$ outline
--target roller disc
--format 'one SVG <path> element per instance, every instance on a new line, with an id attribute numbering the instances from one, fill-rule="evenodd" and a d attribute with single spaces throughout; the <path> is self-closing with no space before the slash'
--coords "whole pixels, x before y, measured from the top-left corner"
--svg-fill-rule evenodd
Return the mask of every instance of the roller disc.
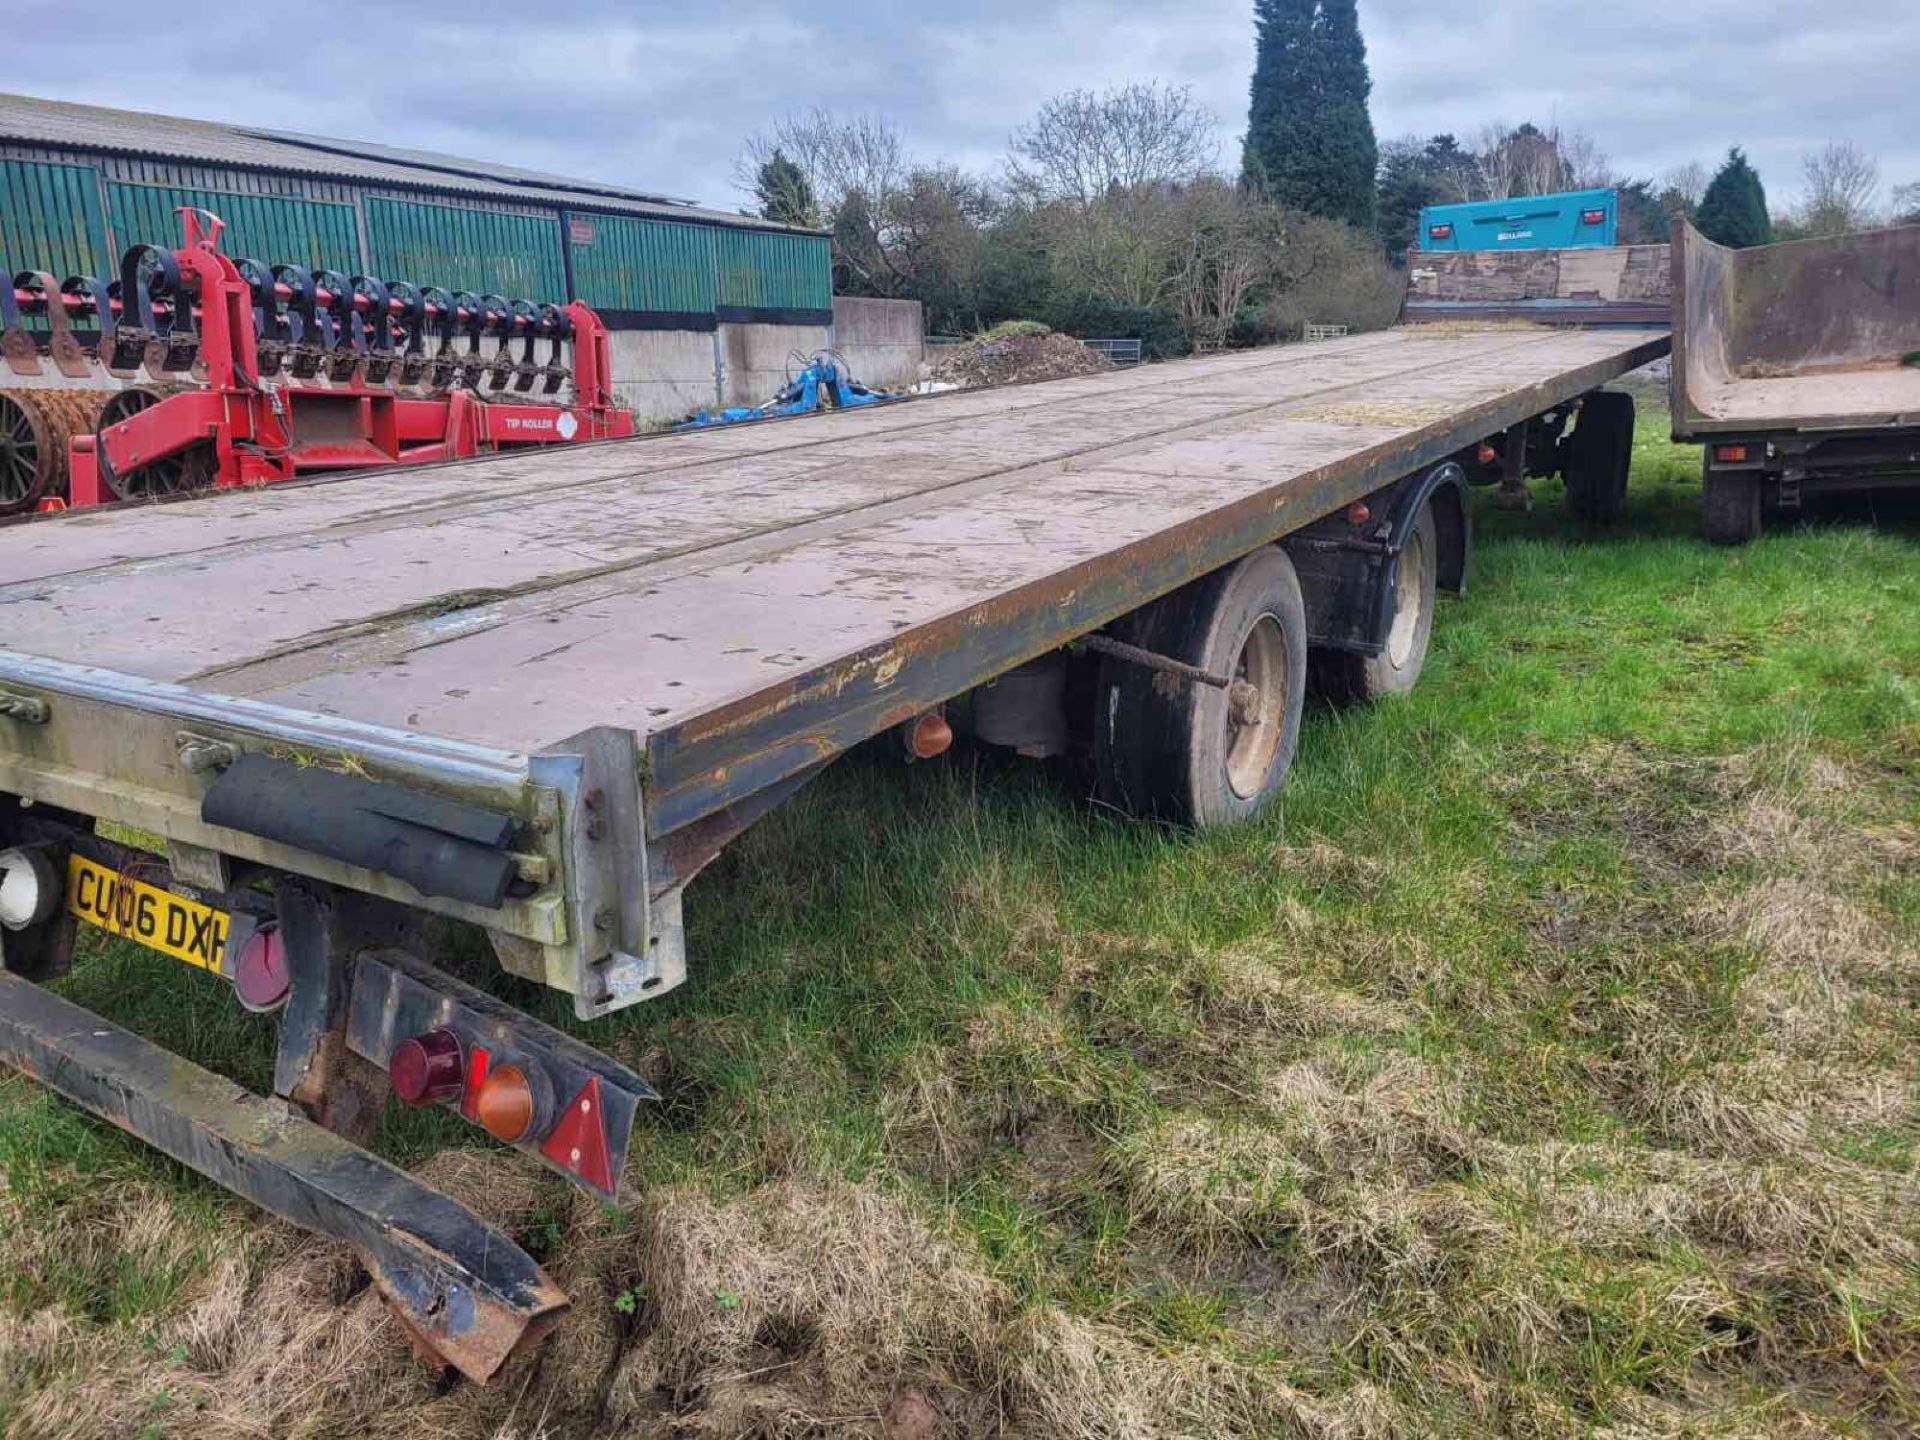
<path id="1" fill-rule="evenodd" d="M 69 389 L 32 390 L 0 389 L 0 515 L 27 512 L 48 496 L 65 496 L 69 471 L 69 441 L 73 434 L 90 431 L 112 391 Z"/>
<path id="2" fill-rule="evenodd" d="M 213 479 L 213 454 L 210 446 L 202 444 L 160 460 L 131 469 L 123 475 L 112 472 L 103 443 L 96 451 L 101 483 L 117 499 L 143 499 L 167 496 L 205 488 Z M 187 385 L 151 384 L 129 387 L 112 395 L 100 412 L 96 425 L 96 436 L 103 436 L 108 429 L 177 393 L 195 388 Z"/>

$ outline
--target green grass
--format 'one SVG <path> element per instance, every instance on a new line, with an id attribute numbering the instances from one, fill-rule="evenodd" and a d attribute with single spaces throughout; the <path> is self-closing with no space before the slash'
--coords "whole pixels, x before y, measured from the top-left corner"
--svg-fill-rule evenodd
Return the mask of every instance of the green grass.
<path id="1" fill-rule="evenodd" d="M 302 1405 L 343 1432 L 377 1392 L 423 1429 L 451 1403 L 467 1422 L 587 1434 L 620 1424 L 867 1428 L 905 1390 L 963 1431 L 1006 1420 L 1029 1433 L 1564 1433 L 1613 1426 L 1650 1433 L 1909 1433 L 1920 1424 L 1915 941 L 1920 932 L 1920 565 L 1911 518 L 1841 513 L 1730 553 L 1696 539 L 1697 452 L 1669 445 L 1657 410 L 1641 420 L 1628 518 L 1613 527 L 1577 526 L 1550 482 L 1531 515 L 1477 508 L 1478 564 L 1468 596 L 1445 605 L 1419 692 L 1371 711 L 1311 710 L 1284 803 L 1255 826 L 1192 837 L 1094 811 L 1065 774 L 966 755 L 909 770 L 861 758 L 842 765 L 733 847 L 689 897 L 690 981 L 677 993 L 593 1027 L 589 1037 L 654 1078 L 666 1102 L 633 1161 L 638 1213 L 614 1220 L 550 1187 L 514 1221 L 573 1290 L 581 1310 L 514 1401 L 313 1379 Z M 0 1357 L 0 1415 L 45 1416 L 54 1389 L 134 1373 L 171 1394 L 198 1384 L 204 1418 L 241 1369 L 239 1341 L 175 1363 L 163 1344 L 206 1307 L 202 1281 L 255 1223 L 243 1205 L 15 1080 L 0 1086 L 1 1248 L 21 1256 L 47 1234 L 88 1233 L 90 1196 L 132 1188 L 174 1212 L 180 1233 L 129 1256 L 99 1240 L 74 1263 L 28 1266 L 4 1290 L 14 1330 L 57 1307 L 93 1358 L 51 1358 L 20 1338 Z M 271 1034 L 174 962 L 101 943 L 63 986 L 74 997 L 258 1088 L 269 1073 Z M 389 1127 L 386 1153 L 410 1165 L 472 1133 L 439 1115 Z M 501 991 L 558 1019 L 560 1002 L 498 980 Z"/>

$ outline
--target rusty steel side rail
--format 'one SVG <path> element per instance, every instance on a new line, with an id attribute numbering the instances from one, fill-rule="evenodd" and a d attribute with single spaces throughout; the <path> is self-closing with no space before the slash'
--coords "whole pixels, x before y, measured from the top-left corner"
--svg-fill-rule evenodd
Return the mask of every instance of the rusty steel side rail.
<path id="1" fill-rule="evenodd" d="M 352 1245 L 397 1316 L 428 1351 L 472 1380 L 487 1382 L 518 1349 L 536 1343 L 567 1310 L 567 1297 L 521 1248 L 448 1197 L 278 1103 L 251 1094 L 14 974 L 0 973 L 0 1061 L 35 1077 L 72 1101 L 278 1216 Z"/>
<path id="2" fill-rule="evenodd" d="M 668 837 L 1014 667 L 1074 640 L 1349 503 L 1667 354 L 1670 337 L 1661 330 L 1603 359 L 1455 414 L 1140 540 L 951 614 L 906 643 L 890 642 L 648 735 L 648 837 L 671 846 Z"/>

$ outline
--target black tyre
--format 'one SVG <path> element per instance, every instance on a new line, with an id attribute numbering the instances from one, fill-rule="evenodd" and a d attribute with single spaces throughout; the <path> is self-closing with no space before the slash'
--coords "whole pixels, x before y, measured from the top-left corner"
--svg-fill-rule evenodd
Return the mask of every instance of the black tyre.
<path id="1" fill-rule="evenodd" d="M 1409 693 L 1418 681 L 1428 652 L 1434 612 L 1439 554 L 1437 526 L 1430 501 L 1423 507 L 1400 554 L 1394 589 L 1394 609 L 1384 651 L 1376 656 L 1331 650 L 1316 651 L 1313 657 L 1315 689 L 1342 703 L 1372 703 L 1387 696 Z"/>
<path id="2" fill-rule="evenodd" d="M 1624 392 L 1598 391 L 1585 396 L 1574 432 L 1569 438 L 1565 472 L 1567 501 L 1572 512 L 1584 519 L 1599 521 L 1616 520 L 1624 511 L 1631 460 L 1635 413 L 1634 397 Z"/>
<path id="3" fill-rule="evenodd" d="M 1735 545 L 1748 543 L 1760 536 L 1762 529 L 1762 493 L 1759 477 L 1751 472 L 1731 472 L 1716 470 L 1703 453 L 1702 486 L 1702 523 L 1707 539 L 1714 544 Z"/>
<path id="4" fill-rule="evenodd" d="M 1095 754 L 1101 792 L 1108 801 L 1136 814 L 1203 828 L 1251 818 L 1273 799 L 1283 783 L 1296 749 L 1304 697 L 1307 648 L 1304 605 L 1293 564 L 1281 549 L 1266 547 L 1130 615 L 1115 628 L 1122 639 L 1235 680 L 1227 691 L 1128 662 L 1103 657 L 1097 699 Z"/>

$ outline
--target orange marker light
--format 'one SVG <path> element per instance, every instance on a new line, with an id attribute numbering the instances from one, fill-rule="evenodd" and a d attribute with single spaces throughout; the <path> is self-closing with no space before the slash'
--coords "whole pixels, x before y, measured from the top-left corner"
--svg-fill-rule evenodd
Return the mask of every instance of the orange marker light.
<path id="1" fill-rule="evenodd" d="M 1723 445 L 1716 448 L 1716 458 L 1722 462 L 1731 463 L 1744 463 L 1748 457 L 1748 451 L 1746 445 Z"/>
<path id="2" fill-rule="evenodd" d="M 907 738 L 909 752 L 916 759 L 931 759 L 945 752 L 951 745 L 954 737 L 951 726 L 939 712 L 927 712 L 912 722 Z"/>
<path id="3" fill-rule="evenodd" d="M 525 1073 L 514 1064 L 502 1064 L 492 1068 L 482 1084 L 477 1098 L 476 1109 L 478 1122 L 495 1138 L 507 1143 L 517 1143 L 526 1137 L 534 1124 L 535 1104 L 532 1089 Z"/>
<path id="4" fill-rule="evenodd" d="M 1366 524 L 1371 517 L 1370 508 L 1363 502 L 1355 502 L 1346 509 L 1346 518 L 1349 523 L 1357 527 Z"/>

